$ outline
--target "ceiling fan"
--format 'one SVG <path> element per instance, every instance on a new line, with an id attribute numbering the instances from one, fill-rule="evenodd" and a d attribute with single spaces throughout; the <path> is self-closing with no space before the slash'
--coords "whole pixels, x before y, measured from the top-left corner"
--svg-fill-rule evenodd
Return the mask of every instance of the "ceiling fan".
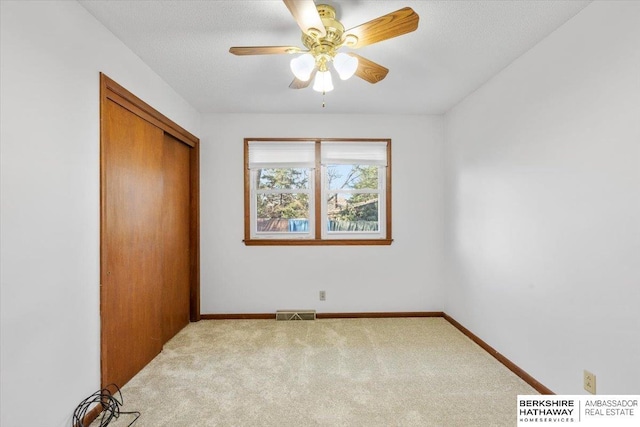
<path id="1" fill-rule="evenodd" d="M 372 84 L 379 82 L 385 78 L 389 70 L 385 67 L 352 52 L 338 52 L 343 47 L 356 49 L 415 31 L 418 26 L 419 16 L 412 8 L 406 7 L 346 30 L 336 18 L 335 8 L 326 4 L 315 4 L 313 0 L 283 0 L 302 31 L 302 43 L 307 50 L 294 46 L 257 46 L 231 47 L 229 52 L 236 55 L 301 54 L 291 60 L 290 67 L 295 77 L 289 87 L 293 89 L 307 88 L 314 79 L 313 89 L 323 93 L 334 90 L 329 66 L 330 62 L 341 79 L 345 80 L 354 75 Z"/>

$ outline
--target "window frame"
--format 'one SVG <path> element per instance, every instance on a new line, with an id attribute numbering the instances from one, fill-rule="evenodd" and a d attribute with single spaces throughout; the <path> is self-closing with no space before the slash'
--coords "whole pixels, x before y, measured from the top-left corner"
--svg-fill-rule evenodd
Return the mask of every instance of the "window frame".
<path id="1" fill-rule="evenodd" d="M 391 152 L 391 139 L 385 138 L 244 138 L 244 244 L 248 246 L 293 246 L 304 245 L 313 246 L 348 245 L 352 246 L 361 245 L 389 245 L 393 242 L 392 235 L 392 226 L 391 197 L 392 193 L 391 180 L 392 173 Z M 254 237 L 252 231 L 252 226 L 254 225 L 253 214 L 256 208 L 251 186 L 252 172 L 249 167 L 249 142 L 313 142 L 315 146 L 315 168 L 311 170 L 313 188 L 310 188 L 311 199 L 310 204 L 310 215 L 313 219 L 310 223 L 310 238 L 293 237 L 289 238 L 283 237 L 272 238 Z M 369 238 L 349 238 L 347 235 L 328 237 L 323 228 L 324 191 L 324 167 L 321 163 L 321 142 L 353 143 L 382 142 L 386 143 L 387 166 L 380 193 L 384 200 L 381 202 L 380 211 L 384 210 L 384 221 L 379 225 L 383 237 Z"/>

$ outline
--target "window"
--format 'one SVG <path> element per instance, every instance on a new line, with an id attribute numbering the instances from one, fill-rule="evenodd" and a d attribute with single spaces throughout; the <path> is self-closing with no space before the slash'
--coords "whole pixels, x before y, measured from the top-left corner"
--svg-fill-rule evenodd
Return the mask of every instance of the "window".
<path id="1" fill-rule="evenodd" d="M 245 139 L 245 245 L 387 245 L 391 243 L 391 189 L 390 140 L 284 139 Z"/>

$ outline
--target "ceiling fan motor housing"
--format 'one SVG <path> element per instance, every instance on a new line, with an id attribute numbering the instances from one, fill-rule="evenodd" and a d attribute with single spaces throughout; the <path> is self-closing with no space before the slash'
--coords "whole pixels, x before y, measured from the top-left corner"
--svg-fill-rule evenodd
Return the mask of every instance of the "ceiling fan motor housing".
<path id="1" fill-rule="evenodd" d="M 319 32 L 312 30 L 302 34 L 302 42 L 304 46 L 308 48 L 310 52 L 316 59 L 317 64 L 320 71 L 326 71 L 327 62 L 332 60 L 338 50 L 345 42 L 343 35 L 345 30 L 343 25 L 336 19 L 336 11 L 332 6 L 324 4 L 320 4 L 316 6 L 319 15 L 325 28 L 326 35 L 321 37 Z"/>

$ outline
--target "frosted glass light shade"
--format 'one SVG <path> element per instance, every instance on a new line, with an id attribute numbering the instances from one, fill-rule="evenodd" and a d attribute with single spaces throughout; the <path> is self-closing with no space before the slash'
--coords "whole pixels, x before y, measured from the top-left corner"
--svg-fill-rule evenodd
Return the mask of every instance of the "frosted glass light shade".
<path id="1" fill-rule="evenodd" d="M 314 57 L 310 54 L 307 53 L 292 59 L 290 63 L 291 72 L 292 71 L 296 78 L 302 81 L 308 81 L 315 66 L 315 61 Z"/>
<path id="2" fill-rule="evenodd" d="M 349 55 L 345 53 L 338 53 L 333 60 L 333 64 L 335 69 L 339 75 L 342 80 L 346 80 L 353 76 L 356 71 L 358 67 L 358 59 Z"/>
<path id="3" fill-rule="evenodd" d="M 323 72 L 317 72 L 314 82 L 313 89 L 318 92 L 328 92 L 334 90 L 331 73 L 328 71 Z"/>

